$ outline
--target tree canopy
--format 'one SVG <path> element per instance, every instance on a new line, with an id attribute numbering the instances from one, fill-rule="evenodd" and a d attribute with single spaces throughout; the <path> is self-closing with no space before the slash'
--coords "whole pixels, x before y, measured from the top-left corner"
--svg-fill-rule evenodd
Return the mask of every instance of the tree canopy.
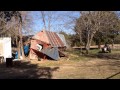
<path id="1" fill-rule="evenodd" d="M 90 48 L 91 43 L 94 37 L 95 38 L 98 40 L 99 38 L 99 41 L 103 39 L 105 40 L 107 37 L 107 39 L 109 38 L 111 40 L 115 38 L 118 33 L 120 29 L 120 21 L 118 16 L 115 12 L 111 11 L 90 11 L 82 12 L 81 10 L 80 14 L 81 12 L 81 16 L 76 20 L 76 24 L 74 30 L 76 33 L 76 35 L 79 35 L 79 39 L 82 39 L 79 41 L 82 41 L 86 44 L 84 44 L 86 48 L 86 52 L 87 54 Z"/>

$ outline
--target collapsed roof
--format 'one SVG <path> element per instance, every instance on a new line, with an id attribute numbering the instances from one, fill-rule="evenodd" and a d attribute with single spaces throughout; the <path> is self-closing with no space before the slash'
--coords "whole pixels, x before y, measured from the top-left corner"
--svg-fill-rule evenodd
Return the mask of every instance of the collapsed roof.
<path id="1" fill-rule="evenodd" d="M 64 35 L 55 33 L 56 32 L 52 32 L 44 30 L 38 33 L 34 36 L 32 37 L 34 38 L 42 41 L 47 43 L 51 44 L 52 47 L 63 47 L 67 46 L 66 41 Z"/>

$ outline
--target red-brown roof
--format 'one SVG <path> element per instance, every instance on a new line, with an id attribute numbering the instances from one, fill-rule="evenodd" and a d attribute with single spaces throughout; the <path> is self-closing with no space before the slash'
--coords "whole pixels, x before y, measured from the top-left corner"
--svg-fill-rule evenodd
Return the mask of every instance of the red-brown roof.
<path id="1" fill-rule="evenodd" d="M 45 43 L 49 44 L 53 47 L 64 47 L 65 46 L 64 43 L 58 35 L 57 33 L 44 30 L 38 33 L 34 36 L 31 38 L 37 39 L 35 40 L 39 40 Z"/>
<path id="2" fill-rule="evenodd" d="M 33 37 L 31 40 L 36 40 L 37 42 L 42 44 L 43 43 L 49 44 L 49 43 L 42 41 Z"/>
<path id="3" fill-rule="evenodd" d="M 46 33 L 50 43 L 52 47 L 64 47 L 64 44 L 57 34 L 55 32 L 45 31 L 45 33 Z"/>

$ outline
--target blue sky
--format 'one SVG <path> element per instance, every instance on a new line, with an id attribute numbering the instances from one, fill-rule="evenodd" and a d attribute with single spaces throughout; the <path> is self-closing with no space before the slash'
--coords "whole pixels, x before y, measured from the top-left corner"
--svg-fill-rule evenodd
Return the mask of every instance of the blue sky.
<path id="1" fill-rule="evenodd" d="M 62 30 L 63 31 L 69 34 L 73 34 L 75 32 L 70 28 L 73 28 L 74 24 L 75 23 L 71 23 L 73 22 L 73 18 L 78 18 L 80 16 L 79 12 L 75 11 L 52 11 L 52 16 L 55 17 L 55 18 L 56 19 L 51 21 L 52 25 L 51 23 L 52 27 L 51 25 L 51 31 L 56 32 L 58 32 Z M 40 11 L 32 11 L 30 15 L 32 16 L 33 21 L 32 30 L 36 31 L 34 32 L 36 33 L 42 30 L 43 28 L 44 30 L 44 26 L 41 18 L 41 14 Z M 51 11 L 46 11 L 47 15 L 51 12 Z M 47 21 L 48 21 L 46 17 L 46 23 L 47 25 Z"/>

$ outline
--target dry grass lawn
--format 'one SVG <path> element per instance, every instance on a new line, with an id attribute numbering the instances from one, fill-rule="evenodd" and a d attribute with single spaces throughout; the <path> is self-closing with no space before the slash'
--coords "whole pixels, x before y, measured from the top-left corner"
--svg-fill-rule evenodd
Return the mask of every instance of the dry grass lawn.
<path id="1" fill-rule="evenodd" d="M 43 61 L 32 60 L 32 61 L 25 60 L 21 61 L 21 64 L 15 64 L 14 67 L 10 68 L 6 68 L 5 63 L 4 64 L 0 64 L 0 79 L 39 79 L 43 78 L 48 79 L 120 79 L 120 60 L 119 56 L 116 60 L 116 58 L 107 58 L 101 57 L 103 58 L 98 57 L 84 56 L 79 56 L 78 54 L 69 52 L 66 52 L 67 55 L 68 53 L 68 58 L 63 57 L 58 61 L 53 61 L 49 60 Z M 117 50 L 117 54 L 119 53 Z M 112 55 L 111 53 L 110 56 Z M 115 54 L 116 56 L 116 53 Z"/>

